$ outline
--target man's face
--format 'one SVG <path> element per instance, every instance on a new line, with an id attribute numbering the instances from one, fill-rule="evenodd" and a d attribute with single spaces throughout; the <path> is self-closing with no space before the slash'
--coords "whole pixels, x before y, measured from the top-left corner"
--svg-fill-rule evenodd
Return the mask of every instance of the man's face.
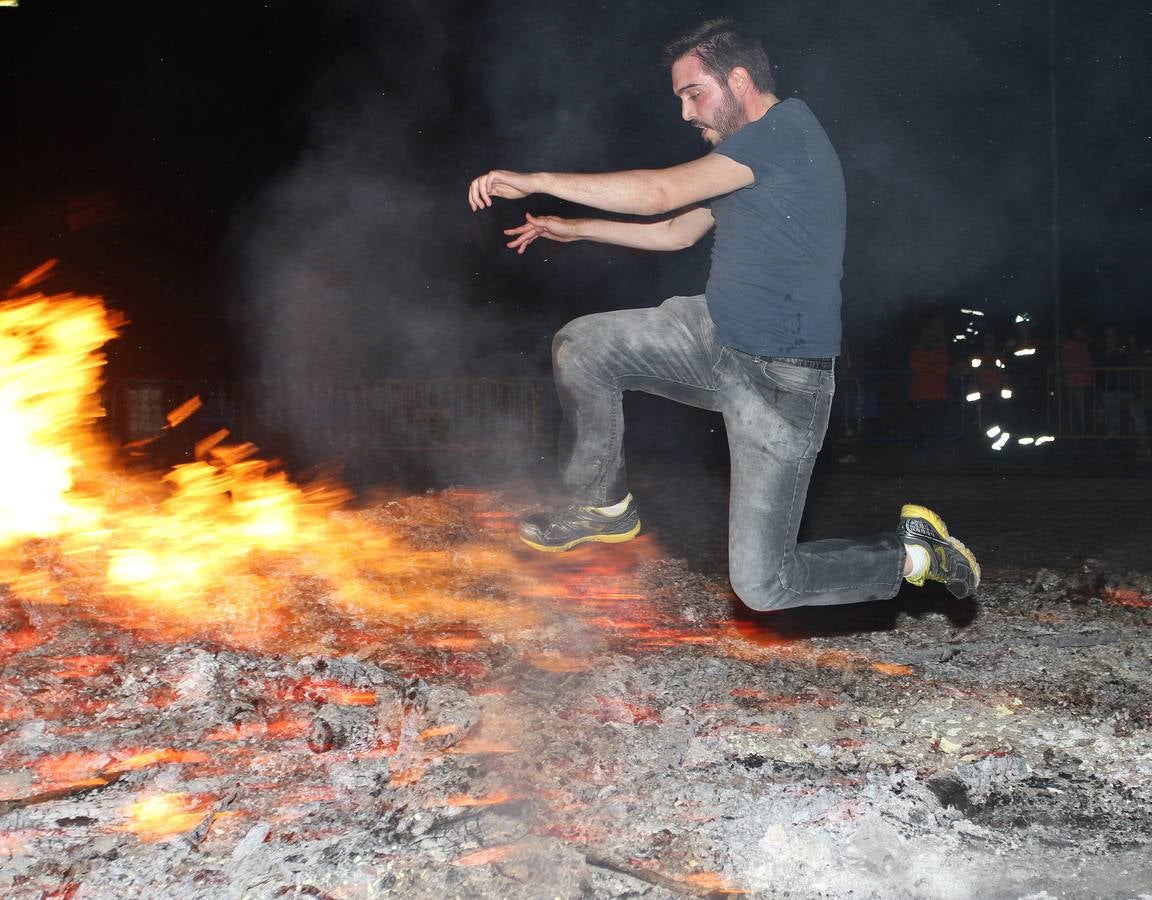
<path id="1" fill-rule="evenodd" d="M 701 130 L 704 140 L 715 146 L 748 123 L 747 116 L 738 99 L 727 84 L 720 83 L 715 77 L 704 69 L 697 56 L 690 54 L 676 60 L 671 69 L 673 90 L 681 100 L 682 118 Z"/>

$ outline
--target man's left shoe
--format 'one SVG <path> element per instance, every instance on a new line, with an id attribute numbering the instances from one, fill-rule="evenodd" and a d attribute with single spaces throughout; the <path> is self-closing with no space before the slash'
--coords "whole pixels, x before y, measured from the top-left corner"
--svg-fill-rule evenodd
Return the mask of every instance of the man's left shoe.
<path id="1" fill-rule="evenodd" d="M 617 515 L 609 515 L 601 512 L 595 507 L 573 505 L 561 510 L 534 514 L 521 519 L 519 529 L 520 538 L 527 545 L 537 550 L 549 552 L 565 551 L 587 542 L 599 542 L 614 543 L 631 540 L 639 533 L 641 525 L 635 500 L 629 496 L 627 505 L 623 512 Z"/>
<path id="2" fill-rule="evenodd" d="M 922 572 L 905 577 L 911 583 L 921 587 L 927 579 L 944 584 L 954 596 L 961 599 L 972 595 L 978 587 L 981 579 L 981 571 L 974 555 L 962 542 L 950 535 L 944 521 L 933 511 L 925 507 L 913 504 L 907 504 L 902 507 L 898 533 L 904 544 L 920 545 L 928 552 L 928 567 Z"/>

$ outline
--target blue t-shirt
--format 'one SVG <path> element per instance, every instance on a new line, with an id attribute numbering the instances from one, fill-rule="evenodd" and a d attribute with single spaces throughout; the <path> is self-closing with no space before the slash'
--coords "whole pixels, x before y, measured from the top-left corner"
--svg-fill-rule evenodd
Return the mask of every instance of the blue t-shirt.
<path id="1" fill-rule="evenodd" d="M 710 201 L 716 228 L 706 298 L 720 344 L 761 356 L 832 357 L 841 352 L 840 289 L 845 234 L 846 202 L 843 175 L 839 159 L 822 127 L 804 101 L 789 98 L 774 105 L 762 117 L 724 140 L 714 151 L 749 167 L 756 177 L 753 184 Z"/>

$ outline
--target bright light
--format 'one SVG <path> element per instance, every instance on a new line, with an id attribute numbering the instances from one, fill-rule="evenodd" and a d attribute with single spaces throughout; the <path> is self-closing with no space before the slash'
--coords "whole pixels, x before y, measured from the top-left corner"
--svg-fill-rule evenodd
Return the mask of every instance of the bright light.
<path id="1" fill-rule="evenodd" d="M 1001 429 L 999 425 L 995 425 L 986 431 L 987 438 L 993 439 L 1001 433 Z"/>
<path id="2" fill-rule="evenodd" d="M 1050 443 L 1055 441 L 1055 437 L 1050 435 L 1045 435 L 1037 438 L 1036 441 L 1036 446 L 1039 446 L 1043 444 Z"/>
<path id="3" fill-rule="evenodd" d="M 1002 449 L 1010 438 L 1011 436 L 1009 432 L 1003 432 L 992 446 L 992 449 L 998 451 Z"/>
<path id="4" fill-rule="evenodd" d="M 982 362 L 981 358 L 978 357 L 971 360 L 971 368 L 978 368 L 981 366 Z"/>
<path id="5" fill-rule="evenodd" d="M 1036 353 L 1036 348 L 1032 347 L 1025 347 L 1014 351 L 1014 355 L 1018 357 L 1031 356 Z"/>
<path id="6" fill-rule="evenodd" d="M 981 393 L 978 391 L 966 394 L 966 398 L 967 402 L 973 402 L 981 400 Z"/>
<path id="7" fill-rule="evenodd" d="M 1023 445 L 1030 445 L 1035 443 L 1035 438 L 1028 436 L 1030 437 L 1022 437 L 1018 438 L 1018 444 Z"/>
<path id="8" fill-rule="evenodd" d="M 982 317 L 986 314 L 981 311 L 973 309 L 967 309 L 963 308 L 959 311 L 963 314 Z"/>
<path id="9" fill-rule="evenodd" d="M 1005 400 L 1011 399 L 1013 397 L 1013 393 L 1012 389 L 1008 388 L 1002 388 L 1000 392 L 1001 398 Z"/>
<path id="10" fill-rule="evenodd" d="M 997 368 L 1004 369 L 1005 365 L 1002 360 L 996 358 L 995 363 L 995 364 Z"/>
<path id="11" fill-rule="evenodd" d="M 1031 321 L 1030 315 L 1027 313 L 1018 314 L 1015 318 L 1015 323 L 1019 324 L 1022 323 L 1027 323 Z"/>
<path id="12" fill-rule="evenodd" d="M 955 342 L 966 340 L 967 336 L 964 334 L 957 334 L 954 338 Z"/>

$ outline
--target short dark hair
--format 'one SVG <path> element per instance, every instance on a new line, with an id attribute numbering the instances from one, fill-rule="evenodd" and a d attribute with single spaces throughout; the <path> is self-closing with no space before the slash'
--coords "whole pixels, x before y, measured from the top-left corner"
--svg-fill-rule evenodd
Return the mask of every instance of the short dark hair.
<path id="1" fill-rule="evenodd" d="M 730 18 L 716 18 L 704 22 L 665 46 L 663 57 L 665 64 L 670 66 L 684 56 L 695 55 L 700 61 L 703 68 L 723 84 L 736 66 L 747 70 L 756 88 L 762 92 L 775 92 L 776 88 L 769 60 L 761 40 L 757 37 L 737 29 Z"/>

